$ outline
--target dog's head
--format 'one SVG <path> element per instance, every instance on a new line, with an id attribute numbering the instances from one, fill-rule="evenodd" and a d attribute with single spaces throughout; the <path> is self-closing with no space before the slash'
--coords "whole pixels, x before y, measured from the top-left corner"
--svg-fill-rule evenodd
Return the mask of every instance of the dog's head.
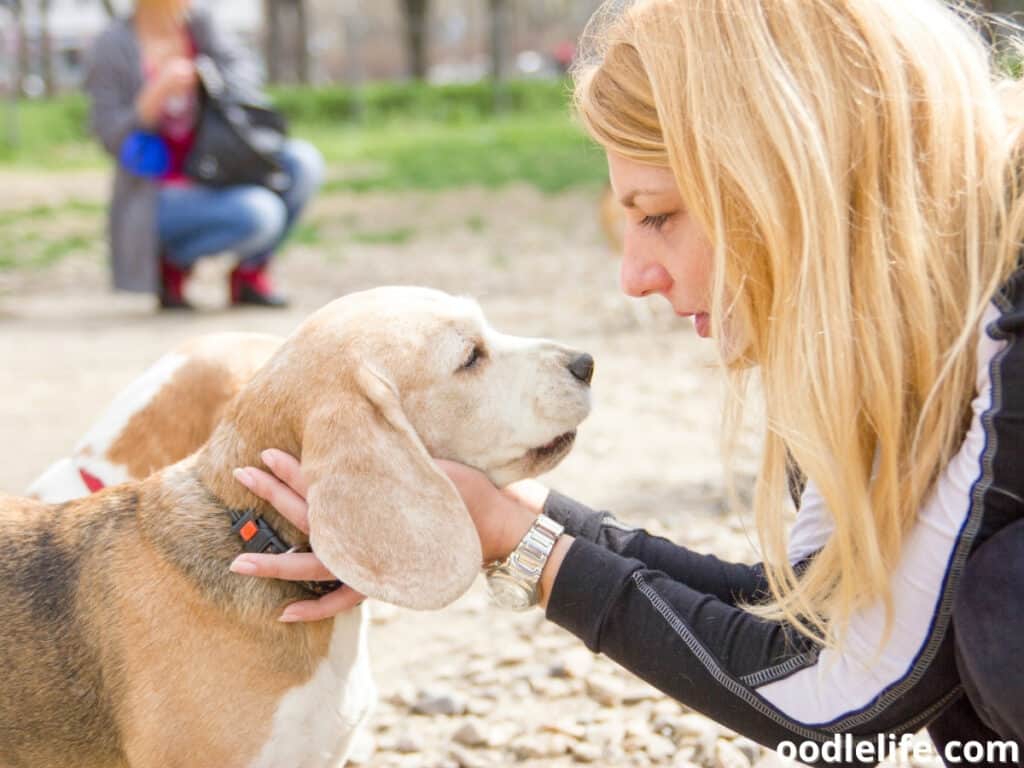
<path id="1" fill-rule="evenodd" d="M 577 426 L 589 413 L 592 358 L 552 342 L 504 335 L 489 327 L 476 302 L 422 288 L 382 288 L 347 296 L 324 307 L 305 322 L 256 378 L 277 392 L 271 400 L 288 411 L 309 488 L 310 539 L 315 552 L 340 579 L 369 596 L 414 608 L 435 608 L 449 603 L 468 588 L 482 564 L 478 536 L 458 493 L 431 457 L 452 459 L 481 469 L 499 486 L 552 469 L 570 450 Z"/>

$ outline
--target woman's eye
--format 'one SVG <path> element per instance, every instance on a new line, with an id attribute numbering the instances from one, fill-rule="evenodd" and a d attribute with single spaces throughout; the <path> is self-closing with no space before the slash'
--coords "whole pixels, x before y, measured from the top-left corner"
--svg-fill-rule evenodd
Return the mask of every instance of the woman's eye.
<path id="1" fill-rule="evenodd" d="M 460 370 L 466 370 L 474 367 L 484 355 L 484 351 L 480 345 L 475 345 L 472 350 L 469 356 L 463 364 Z"/>
<path id="2" fill-rule="evenodd" d="M 646 216 L 638 222 L 641 226 L 656 230 L 660 230 L 670 217 L 670 214 L 661 214 L 657 215 Z"/>

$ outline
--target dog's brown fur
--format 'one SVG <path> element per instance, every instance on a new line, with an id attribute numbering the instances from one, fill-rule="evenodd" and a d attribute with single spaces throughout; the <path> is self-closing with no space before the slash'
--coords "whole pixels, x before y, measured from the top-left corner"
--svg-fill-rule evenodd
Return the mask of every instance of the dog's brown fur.
<path id="1" fill-rule="evenodd" d="M 282 692 L 307 680 L 325 654 L 331 625 L 288 626 L 267 619 L 303 593 L 288 583 L 224 578 L 228 565 L 239 549 L 227 528 L 213 524 L 225 512 L 202 488 L 191 469 L 175 467 L 170 475 L 122 486 L 54 508 L 34 502 L 0 497 L 0 530 L 18 532 L 6 558 L 0 558 L 0 620 L 4 628 L 0 649 L 7 674 L 0 704 L 0 765 L 21 766 L 226 766 L 247 764 L 261 745 Z M 195 745 L 184 749 L 180 739 L 185 732 Z"/>
<path id="2" fill-rule="evenodd" d="M 109 462 L 124 466 L 132 477 L 140 479 L 193 453 L 208 439 L 230 401 L 280 346 L 282 338 L 257 334 L 220 334 L 192 340 L 176 348 L 175 352 L 187 357 L 188 361 L 158 393 L 148 405 L 133 416 L 107 452 Z"/>

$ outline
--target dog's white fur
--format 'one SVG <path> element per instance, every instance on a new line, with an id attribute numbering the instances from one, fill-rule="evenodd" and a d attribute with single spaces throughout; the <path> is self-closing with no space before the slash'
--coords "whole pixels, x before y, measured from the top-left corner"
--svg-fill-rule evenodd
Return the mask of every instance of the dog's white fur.
<path id="1" fill-rule="evenodd" d="M 424 289 L 390 288 L 349 295 L 316 313 L 278 349 L 279 339 L 229 339 L 234 348 L 252 345 L 237 373 L 240 395 L 225 407 L 222 393 L 197 400 L 224 409 L 224 418 L 200 452 L 158 473 L 140 486 L 140 499 L 159 498 L 160 510 L 137 510 L 142 532 L 172 511 L 196 541 L 211 524 L 210 497 L 226 508 L 260 507 L 263 503 L 230 478 L 231 468 L 257 462 L 261 449 L 275 446 L 300 454 L 309 488 L 310 541 L 317 554 L 341 580 L 370 597 L 414 608 L 438 608 L 464 593 L 480 570 L 481 553 L 476 531 L 453 484 L 432 459 L 447 458 L 478 467 L 499 485 L 549 470 L 569 451 L 576 426 L 590 412 L 589 388 L 567 369 L 578 353 L 548 341 L 506 336 L 489 327 L 475 302 Z M 176 764 L 214 768 L 206 754 L 237 755 L 234 765 L 252 768 L 326 768 L 343 765 L 355 731 L 376 699 L 366 649 L 366 618 L 360 608 L 334 618 L 327 649 L 316 665 L 282 694 L 261 690 L 254 677 L 245 685 L 224 674 L 224 656 L 235 654 L 254 665 L 287 655 L 297 642 L 307 655 L 317 646 L 317 628 L 273 626 L 278 604 L 270 584 L 253 582 L 236 609 L 202 602 L 203 584 L 198 580 L 191 610 L 163 592 L 166 582 L 189 574 L 176 568 L 175 542 L 146 542 L 166 575 L 160 578 L 148 568 L 119 567 L 138 584 L 111 600 L 101 624 L 116 627 L 143 604 L 149 620 L 125 624 L 122 670 L 130 676 L 121 709 L 127 714 L 129 768 Z M 166 408 L 180 407 L 181 392 L 211 379 L 210 357 L 199 363 L 199 374 L 172 356 L 144 375 L 90 433 L 95 443 L 85 456 L 117 443 L 119 456 L 132 448 L 131 440 L 164 422 Z M 221 711 L 242 697 L 273 712 L 272 722 L 246 724 L 267 736 L 256 748 L 233 732 L 232 713 Z M 173 701 L 194 691 L 186 680 L 209 680 L 194 696 L 204 703 L 202 721 L 176 722 Z M 239 576 L 213 575 L 215 587 L 239 591 Z M 205 629 L 195 626 L 189 610 L 207 613 Z M 78 503 L 75 514 L 87 519 L 91 498 Z M 203 635 L 216 627 L 216 644 Z M 168 646 L 168 631 L 182 640 Z M 125 471 L 143 472 L 142 462 Z M 110 466 L 88 464 L 99 472 Z"/>
<path id="2" fill-rule="evenodd" d="M 375 705 L 377 698 L 376 686 L 371 673 L 367 643 L 367 619 L 363 610 L 358 608 L 335 618 L 328 655 L 319 665 L 312 678 L 306 683 L 290 690 L 280 701 L 274 716 L 270 734 L 257 757 L 249 764 L 249 768 L 283 768 L 287 766 L 301 766 L 305 768 L 333 768 L 345 760 L 361 725 L 365 722 Z"/>

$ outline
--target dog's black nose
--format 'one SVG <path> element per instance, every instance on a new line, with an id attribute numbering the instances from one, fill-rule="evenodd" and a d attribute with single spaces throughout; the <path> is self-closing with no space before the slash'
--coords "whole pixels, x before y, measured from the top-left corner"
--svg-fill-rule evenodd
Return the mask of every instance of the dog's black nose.
<path id="1" fill-rule="evenodd" d="M 590 384 L 593 375 L 594 367 L 594 361 L 591 355 L 584 353 L 574 358 L 569 364 L 569 369 L 573 376 L 580 381 L 586 384 Z"/>

